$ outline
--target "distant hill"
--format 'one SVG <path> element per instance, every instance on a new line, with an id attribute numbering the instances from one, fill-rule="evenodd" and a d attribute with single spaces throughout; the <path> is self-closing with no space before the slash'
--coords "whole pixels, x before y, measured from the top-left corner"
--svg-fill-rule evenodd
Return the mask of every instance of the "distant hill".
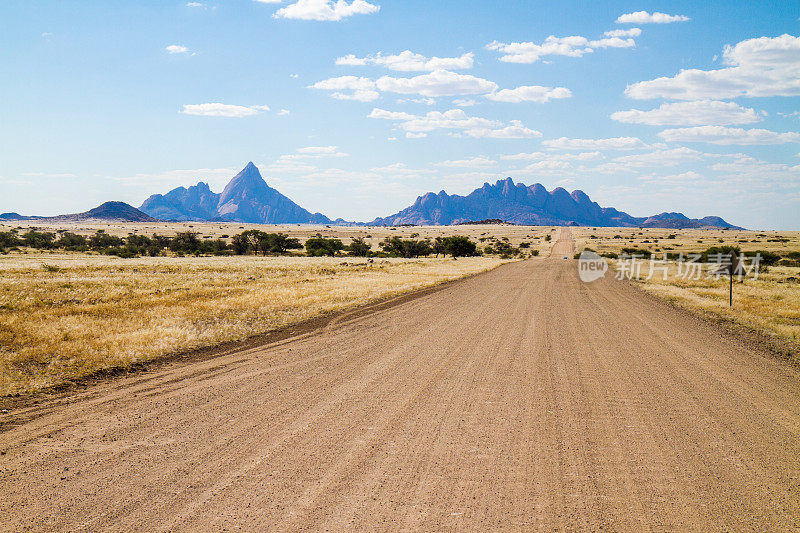
<path id="1" fill-rule="evenodd" d="M 507 178 L 492 185 L 487 183 L 466 196 L 448 195 L 444 190 L 437 194 L 430 192 L 417 198 L 414 204 L 392 215 L 372 221 L 371 225 L 396 225 L 405 224 L 428 225 L 442 225 L 457 224 L 477 220 L 498 219 L 510 223 L 524 225 L 567 225 L 682 228 L 725 227 L 740 229 L 717 217 L 707 217 L 700 219 L 691 219 L 680 213 L 664 213 L 650 217 L 635 217 L 615 209 L 601 207 L 580 190 L 569 193 L 560 186 L 548 192 L 542 184 L 524 185 Z"/>
<path id="2" fill-rule="evenodd" d="M 97 207 L 85 212 L 48 217 L 34 216 L 23 216 L 16 213 L 6 213 L 0 214 L 0 220 L 13 221 L 21 221 L 32 220 L 44 222 L 68 222 L 97 220 L 127 222 L 154 222 L 158 220 L 151 217 L 125 202 L 110 201 L 104 203 Z"/>
<path id="3" fill-rule="evenodd" d="M 104 203 L 97 207 L 85 212 L 58 216 L 37 218 L 37 220 L 48 222 L 67 222 L 97 220 L 128 222 L 154 222 L 158 219 L 149 216 L 127 203 L 115 201 L 110 201 Z"/>
<path id="4" fill-rule="evenodd" d="M 141 211 L 151 216 L 166 220 L 189 221 L 211 220 L 269 224 L 292 223 L 330 224 L 332 220 L 319 213 L 310 213 L 276 190 L 268 186 L 255 165 L 250 161 L 242 171 L 232 178 L 221 194 L 212 192 L 207 184 L 202 182 L 188 188 L 179 187 L 163 195 L 157 194 L 150 196 L 140 207 Z"/>

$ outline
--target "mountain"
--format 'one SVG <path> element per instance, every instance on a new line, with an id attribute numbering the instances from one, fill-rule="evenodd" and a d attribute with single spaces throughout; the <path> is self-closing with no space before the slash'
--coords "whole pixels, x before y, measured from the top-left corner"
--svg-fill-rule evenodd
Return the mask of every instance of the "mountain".
<path id="1" fill-rule="evenodd" d="M 44 222 L 68 222 L 98 220 L 126 222 L 154 222 L 158 220 L 146 214 L 127 203 L 115 201 L 110 201 L 104 203 L 97 207 L 84 212 L 51 217 L 33 216 L 24 216 L 17 213 L 6 213 L 0 214 L 0 220 L 9 221 L 29 221 L 34 220 Z"/>
<path id="2" fill-rule="evenodd" d="M 141 211 L 151 216 L 166 220 L 186 221 L 191 220 L 214 220 L 269 224 L 293 223 L 328 224 L 332 221 L 320 213 L 310 213 L 276 190 L 268 186 L 255 165 L 250 161 L 242 171 L 232 178 L 221 194 L 214 193 L 206 183 L 201 182 L 189 188 L 179 187 L 164 195 L 158 194 L 150 196 L 140 207 Z"/>
<path id="3" fill-rule="evenodd" d="M 192 220 L 208 220 L 217 217 L 216 209 L 220 195 L 211 191 L 208 184 L 200 182 L 196 185 L 187 188 L 181 187 L 174 189 L 165 195 L 157 194 L 151 196 L 141 205 L 140 210 L 156 218 L 167 220 L 183 221 Z"/>
<path id="4" fill-rule="evenodd" d="M 601 207 L 580 190 L 570 193 L 560 187 L 548 192 L 542 184 L 524 185 L 507 178 L 492 185 L 487 183 L 466 196 L 448 195 L 444 190 L 437 194 L 430 192 L 417 198 L 413 205 L 388 217 L 375 219 L 371 225 L 396 225 L 405 224 L 428 225 L 447 225 L 474 220 L 497 219 L 520 225 L 566 225 L 681 228 L 724 227 L 739 229 L 718 217 L 706 217 L 702 219 L 691 219 L 680 213 L 664 213 L 650 217 L 635 217 L 615 209 Z"/>
<path id="5" fill-rule="evenodd" d="M 150 216 L 130 205 L 124 202 L 112 201 L 104 203 L 97 207 L 82 213 L 69 214 L 45 218 L 31 217 L 44 222 L 66 222 L 96 220 L 104 220 L 126 222 L 154 222 L 158 220 Z"/>

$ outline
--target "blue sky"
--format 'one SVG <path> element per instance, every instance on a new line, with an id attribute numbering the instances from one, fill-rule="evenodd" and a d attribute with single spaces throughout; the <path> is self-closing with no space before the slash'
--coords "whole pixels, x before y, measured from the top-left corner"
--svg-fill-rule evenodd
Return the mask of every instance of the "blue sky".
<path id="1" fill-rule="evenodd" d="M 396 212 L 428 190 L 464 194 L 485 183 L 509 176 L 524 183 L 584 190 L 594 201 L 640 216 L 675 210 L 694 217 L 716 215 L 751 228 L 800 230 L 800 2 L 605 2 L 322 0 L 195 2 L 137 1 L 15 1 L 0 4 L 0 210 L 43 215 L 82 211 L 112 198 L 138 206 L 148 195 L 205 180 L 217 191 L 251 159 L 268 183 L 308 209 L 351 220 L 366 220 Z"/>

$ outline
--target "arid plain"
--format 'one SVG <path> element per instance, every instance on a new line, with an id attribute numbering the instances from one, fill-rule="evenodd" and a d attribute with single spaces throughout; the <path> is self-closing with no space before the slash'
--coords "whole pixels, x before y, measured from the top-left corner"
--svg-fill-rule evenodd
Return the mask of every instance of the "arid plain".
<path id="1" fill-rule="evenodd" d="M 11 529 L 99 529 L 344 528 L 426 529 L 492 527 L 563 529 L 790 529 L 800 524 L 799 478 L 800 376 L 793 362 L 798 323 L 798 266 L 772 265 L 760 278 L 737 285 L 737 306 L 726 312 L 725 280 L 615 280 L 613 272 L 591 285 L 580 281 L 573 255 L 585 247 L 611 254 L 629 249 L 702 251 L 717 243 L 738 244 L 743 251 L 765 250 L 787 255 L 800 248 L 799 233 L 485 225 L 446 227 L 351 228 L 287 226 L 267 228 L 305 239 L 317 234 L 344 239 L 369 236 L 374 248 L 384 237 L 423 238 L 462 233 L 484 247 L 505 239 L 525 257 L 424 258 L 200 257 L 121 258 L 79 253 L 12 252 L 0 257 L 2 308 L 3 348 L 6 385 L 23 396 L 4 398 L 10 409 L 0 417 L 2 513 Z M 335 312 L 343 314 L 293 336 L 230 347 L 207 359 L 171 359 L 148 371 L 96 380 L 76 388 L 34 392 L 96 371 L 260 333 Z M 248 227 L 202 224 L 138 225 L 88 224 L 64 229 L 89 234 L 99 229 L 118 234 L 191 231 L 216 239 Z M 485 270 L 491 271 L 369 309 L 359 306 Z M 783 354 L 752 339 L 781 338 Z M 751 334 L 742 334 L 715 321 L 738 324 Z"/>

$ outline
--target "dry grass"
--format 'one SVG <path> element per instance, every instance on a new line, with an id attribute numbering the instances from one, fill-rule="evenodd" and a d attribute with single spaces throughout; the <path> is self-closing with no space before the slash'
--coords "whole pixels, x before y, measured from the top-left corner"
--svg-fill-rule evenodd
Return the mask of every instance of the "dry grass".
<path id="1" fill-rule="evenodd" d="M 623 247 L 633 247 L 659 253 L 667 252 L 676 253 L 695 253 L 703 251 L 713 246 L 731 245 L 740 247 L 742 251 L 754 251 L 759 250 L 777 252 L 800 251 L 800 232 L 796 231 L 707 230 L 697 229 L 680 230 L 657 228 L 597 228 L 581 227 L 572 229 L 578 251 L 588 247 L 600 253 L 619 253 Z"/>
<path id="2" fill-rule="evenodd" d="M 707 317 L 733 323 L 769 336 L 790 341 L 789 354 L 796 362 L 800 362 L 798 349 L 800 338 L 800 282 L 800 267 L 769 267 L 768 272 L 761 272 L 757 279 L 747 278 L 742 283 L 734 282 L 734 306 L 729 308 L 729 281 L 727 277 L 708 277 L 704 274 L 698 279 L 685 279 L 677 274 L 677 265 L 673 263 L 668 270 L 667 278 L 659 271 L 647 280 L 648 269 L 643 267 L 641 279 L 636 280 L 642 289 Z"/>
<path id="3" fill-rule="evenodd" d="M 372 264 L 353 258 L 257 257 L 150 258 L 132 259 L 66 254 L 28 254 L 0 257 L 0 395 L 32 391 L 92 373 L 100 369 L 126 365 L 170 353 L 246 337 L 292 324 L 321 314 L 493 268 L 504 261 L 488 258 L 389 260 L 378 259 Z"/>

